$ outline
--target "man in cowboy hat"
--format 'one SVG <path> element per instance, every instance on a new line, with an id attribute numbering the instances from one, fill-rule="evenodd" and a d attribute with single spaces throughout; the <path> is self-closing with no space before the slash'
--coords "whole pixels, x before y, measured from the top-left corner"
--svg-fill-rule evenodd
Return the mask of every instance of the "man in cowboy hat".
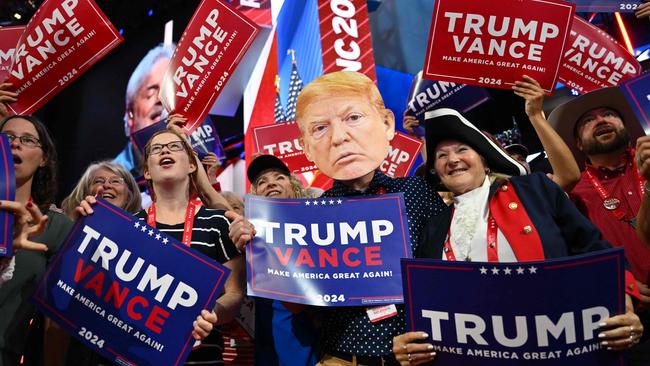
<path id="1" fill-rule="evenodd" d="M 597 90 L 579 97 L 556 108 L 549 116 L 549 121 L 566 141 L 580 165 L 584 167 L 580 180 L 570 194 L 577 206 L 601 231 L 605 239 L 615 246 L 624 247 L 627 260 L 638 283 L 642 297 L 641 309 L 650 308 L 650 291 L 647 286 L 650 273 L 650 248 L 644 245 L 636 234 L 637 216 L 643 200 L 645 177 L 639 174 L 635 157 L 634 143 L 644 132 L 639 122 L 620 89 L 616 87 L 610 87 Z M 650 342 L 645 342 L 631 350 L 629 354 L 630 365 L 647 365 L 650 360 Z"/>

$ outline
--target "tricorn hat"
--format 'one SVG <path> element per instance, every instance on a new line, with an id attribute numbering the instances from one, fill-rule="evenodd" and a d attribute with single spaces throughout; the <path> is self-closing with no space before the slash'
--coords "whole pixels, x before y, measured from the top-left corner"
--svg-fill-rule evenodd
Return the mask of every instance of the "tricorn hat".
<path id="1" fill-rule="evenodd" d="M 442 108 L 425 113 L 426 138 L 427 164 L 431 172 L 435 162 L 435 148 L 442 141 L 451 139 L 460 141 L 469 145 L 486 160 L 487 165 L 492 171 L 513 176 L 518 175 L 526 175 L 527 171 L 522 165 L 508 155 L 503 149 L 490 139 L 471 123 L 455 110 L 446 108 Z M 436 176 L 434 180 L 439 181 Z"/>

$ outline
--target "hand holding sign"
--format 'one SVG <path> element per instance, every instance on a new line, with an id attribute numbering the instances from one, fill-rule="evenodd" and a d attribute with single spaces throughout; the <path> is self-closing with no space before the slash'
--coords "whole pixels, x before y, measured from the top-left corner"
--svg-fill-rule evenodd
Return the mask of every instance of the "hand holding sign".
<path id="1" fill-rule="evenodd" d="M 433 350 L 433 345 L 421 342 L 426 341 L 429 336 L 426 332 L 407 332 L 393 338 L 393 352 L 397 361 L 399 361 L 401 366 L 417 365 L 429 362 L 433 360 L 436 354 Z"/>
<path id="2" fill-rule="evenodd" d="M 233 211 L 228 211 L 224 214 L 231 222 L 229 232 L 229 236 L 232 241 L 235 245 L 237 249 L 241 252 L 245 250 L 245 246 L 251 241 L 256 234 L 255 226 L 243 217 L 245 216 L 240 215 Z"/>
<path id="3" fill-rule="evenodd" d="M 637 164 L 639 171 L 640 175 L 646 180 L 650 180 L 650 136 L 642 136 L 637 139 L 636 146 L 636 154 Z"/>
<path id="4" fill-rule="evenodd" d="M 635 15 L 637 18 L 650 17 L 650 2 L 647 0 L 643 0 L 643 3 L 638 6 Z"/>
<path id="5" fill-rule="evenodd" d="M 623 351 L 638 343 L 643 333 L 644 328 L 640 321 L 639 317 L 635 314 L 630 295 L 626 295 L 626 313 L 612 317 L 599 324 L 603 328 L 599 329 L 602 331 L 598 336 L 601 341 L 603 346 L 607 346 L 607 350 Z"/>
<path id="6" fill-rule="evenodd" d="M 525 112 L 529 117 L 542 116 L 542 110 L 544 91 L 536 80 L 526 75 L 523 75 L 523 81 L 516 81 L 515 84 L 512 88 L 515 94 L 525 99 Z"/>
<path id="7" fill-rule="evenodd" d="M 13 103 L 17 101 L 18 94 L 11 91 L 13 84 L 9 83 L 2 83 L 0 86 L 0 120 L 14 114 L 9 111 L 8 104 Z"/>

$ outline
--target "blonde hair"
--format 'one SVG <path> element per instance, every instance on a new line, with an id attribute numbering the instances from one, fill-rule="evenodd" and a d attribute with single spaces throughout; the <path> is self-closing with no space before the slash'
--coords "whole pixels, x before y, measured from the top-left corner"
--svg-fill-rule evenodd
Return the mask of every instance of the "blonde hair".
<path id="1" fill-rule="evenodd" d="M 124 183 L 126 187 L 126 198 L 121 208 L 130 213 L 137 213 L 141 208 L 141 196 L 136 182 L 132 176 L 122 165 L 107 160 L 93 163 L 88 167 L 79 180 L 75 188 L 62 202 L 62 208 L 65 214 L 72 217 L 74 211 L 85 197 L 92 194 L 91 188 L 94 173 L 101 168 L 109 170 L 124 179 Z"/>
<path id="2" fill-rule="evenodd" d="M 150 156 L 150 151 L 152 142 L 155 137 L 162 134 L 167 133 L 177 136 L 180 140 L 187 155 L 190 163 L 196 165 L 196 161 L 194 155 L 194 151 L 187 141 L 187 137 L 171 129 L 159 130 L 151 136 L 144 149 L 144 156 L 143 171 L 148 172 L 148 159 Z M 199 166 L 197 166 L 194 172 L 190 173 L 189 176 L 190 180 L 188 189 L 190 189 L 188 193 L 190 198 L 199 191 L 196 186 Z M 147 178 L 147 185 L 153 201 L 155 202 L 156 199 L 152 181 Z"/>
<path id="3" fill-rule="evenodd" d="M 292 186 L 292 190 L 293 196 L 288 198 L 307 198 L 308 196 L 303 185 L 299 179 L 293 174 L 289 174 L 288 177 L 290 182 Z M 258 195 L 257 188 L 258 183 L 259 179 L 255 179 L 255 182 L 252 183 L 250 187 L 249 193 L 253 195 Z M 276 169 L 268 169 L 280 172 L 281 174 L 285 175 L 287 174 Z M 258 175 L 258 178 L 263 175 L 264 171 Z"/>
<path id="4" fill-rule="evenodd" d="M 372 80 L 363 74 L 351 71 L 339 71 L 323 75 L 309 83 L 299 94 L 296 103 L 296 121 L 300 121 L 304 116 L 305 110 L 310 104 L 318 102 L 319 99 L 327 95 L 357 95 L 367 97 L 380 113 L 386 109 L 381 95 L 377 87 Z"/>

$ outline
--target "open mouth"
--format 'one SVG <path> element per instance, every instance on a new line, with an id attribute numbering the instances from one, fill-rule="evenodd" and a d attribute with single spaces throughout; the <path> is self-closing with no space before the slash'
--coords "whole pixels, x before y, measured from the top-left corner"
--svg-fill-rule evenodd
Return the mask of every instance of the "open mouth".
<path id="1" fill-rule="evenodd" d="M 109 192 L 105 192 L 102 194 L 102 198 L 105 199 L 115 199 L 116 197 L 115 195 Z"/>
<path id="2" fill-rule="evenodd" d="M 154 122 L 159 122 L 161 119 L 163 111 L 162 109 L 159 109 L 155 111 L 150 115 L 150 119 Z"/>
<path id="3" fill-rule="evenodd" d="M 14 164 L 17 165 L 15 164 L 20 164 L 22 163 L 22 159 L 18 156 L 16 155 L 12 155 Z"/>
<path id="4" fill-rule="evenodd" d="M 281 191 L 277 190 L 269 190 L 271 191 L 267 191 L 265 195 L 267 197 L 272 197 L 281 195 Z"/>
<path id="5" fill-rule="evenodd" d="M 610 133 L 614 133 L 615 131 L 612 127 L 605 125 L 607 126 L 598 127 L 594 132 L 594 137 L 599 137 Z"/>
<path id="6" fill-rule="evenodd" d="M 468 170 L 465 168 L 455 168 L 457 169 L 450 170 L 448 173 L 448 175 L 453 176 L 459 175 L 464 173 Z"/>
<path id="7" fill-rule="evenodd" d="M 167 157 L 161 159 L 159 164 L 163 167 L 167 167 L 172 165 L 176 162 L 172 159 L 173 158 Z"/>

